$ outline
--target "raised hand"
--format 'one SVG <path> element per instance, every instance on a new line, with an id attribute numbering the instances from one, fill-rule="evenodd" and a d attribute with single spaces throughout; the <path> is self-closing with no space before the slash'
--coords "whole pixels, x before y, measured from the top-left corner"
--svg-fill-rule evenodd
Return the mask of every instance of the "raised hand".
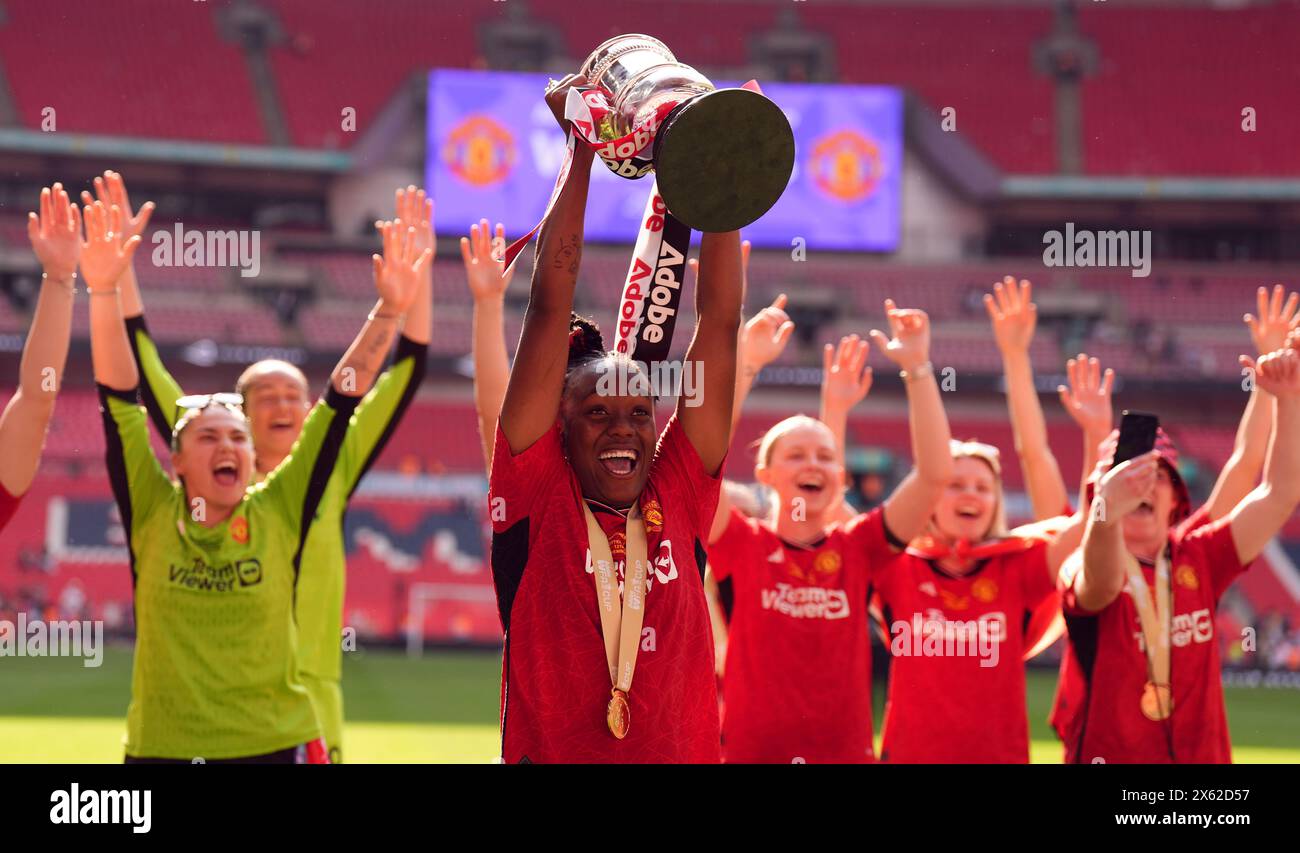
<path id="1" fill-rule="evenodd" d="M 1258 388 L 1277 397 L 1300 396 L 1300 354 L 1294 348 L 1275 350 L 1254 361 L 1245 356 L 1241 356 L 1241 364 L 1254 371 Z"/>
<path id="2" fill-rule="evenodd" d="M 1057 390 L 1063 406 L 1071 417 L 1088 436 L 1099 436 L 1110 432 L 1113 424 L 1113 412 L 1111 400 L 1115 371 L 1108 368 L 1102 373 L 1098 359 L 1089 357 L 1083 352 L 1067 361 L 1068 388 L 1062 384 Z"/>
<path id="3" fill-rule="evenodd" d="M 471 293 L 475 302 L 503 298 L 513 275 L 513 270 L 506 271 L 502 260 L 494 248 L 488 219 L 484 218 L 477 224 L 471 225 L 470 236 L 460 238 L 460 248 Z M 495 241 L 504 248 L 505 236 L 504 225 L 497 223 Z"/>
<path id="4" fill-rule="evenodd" d="M 821 396 L 824 408 L 832 408 L 846 412 L 867 396 L 873 382 L 873 370 L 866 365 L 870 344 L 856 335 L 841 337 L 838 347 L 826 343 L 823 353 L 823 373 Z"/>
<path id="5" fill-rule="evenodd" d="M 763 308 L 742 326 L 739 343 L 739 363 L 742 368 L 755 373 L 781 355 L 794 329 L 794 325 L 784 310 L 788 297 L 783 293 L 778 296 L 770 306 Z"/>
<path id="6" fill-rule="evenodd" d="M 409 184 L 405 189 L 399 188 L 395 193 L 395 212 L 397 220 L 415 229 L 415 251 L 421 253 L 428 248 L 436 255 L 436 236 L 433 229 L 432 220 L 433 201 L 427 197 L 425 191 Z"/>
<path id="7" fill-rule="evenodd" d="M 80 263 L 88 291 L 113 289 L 118 279 L 129 264 L 133 255 L 141 240 L 140 235 L 134 235 L 123 241 L 119 236 L 126 227 L 121 209 L 115 205 L 110 209 L 101 202 L 97 201 L 85 209 L 85 229 L 86 241 L 82 248 Z"/>
<path id="8" fill-rule="evenodd" d="M 416 298 L 421 280 L 432 260 L 433 248 L 417 249 L 418 232 L 416 228 L 398 220 L 382 222 L 380 228 L 383 240 L 383 256 L 372 254 L 372 259 L 376 288 L 387 310 L 404 315 Z"/>
<path id="9" fill-rule="evenodd" d="M 929 361 L 930 331 L 928 316 L 924 311 L 917 309 L 899 309 L 891 298 L 885 301 L 885 310 L 893 338 L 888 337 L 878 329 L 871 329 L 870 335 L 884 355 L 904 370 L 914 370 Z"/>
<path id="10" fill-rule="evenodd" d="M 545 96 L 546 103 L 562 129 L 567 135 L 568 131 L 568 123 L 564 117 L 565 104 L 567 99 L 568 90 L 575 86 L 584 86 L 587 82 L 585 76 L 578 74 L 570 74 L 548 87 Z"/>
<path id="11" fill-rule="evenodd" d="M 34 252 L 41 264 L 48 280 L 71 282 L 75 275 L 82 250 L 81 233 L 82 224 L 80 212 L 76 205 L 69 202 L 69 198 L 61 183 L 56 183 L 51 187 L 43 188 L 40 197 L 40 213 L 29 212 L 27 224 L 28 236 Z"/>
<path id="12" fill-rule="evenodd" d="M 1004 353 L 1015 352 L 1027 352 L 1033 337 L 1036 325 L 1037 309 L 1032 300 L 1032 283 L 1023 279 L 1018 284 L 1012 276 L 1005 276 L 1002 282 L 994 284 L 994 294 L 985 294 L 984 303 L 992 322 L 995 340 L 1000 351 Z"/>
<path id="13" fill-rule="evenodd" d="M 1113 468 L 1103 476 L 1098 487 L 1098 495 L 1104 499 L 1106 511 L 1111 519 L 1118 520 L 1148 500 L 1156 484 L 1159 456 L 1158 451 L 1154 450 L 1124 462 Z"/>
<path id="14" fill-rule="evenodd" d="M 142 235 L 155 209 L 154 203 L 148 200 L 137 213 L 133 214 L 124 180 L 119 173 L 107 169 L 102 176 L 94 177 L 95 198 L 91 197 L 90 193 L 83 191 L 81 195 L 83 205 L 88 206 L 98 199 L 109 210 L 115 205 L 122 211 L 123 227 L 117 233 L 123 242 L 133 236 Z"/>
<path id="15" fill-rule="evenodd" d="M 1267 288 L 1261 286 L 1257 291 L 1257 305 L 1258 315 L 1247 314 L 1242 318 L 1248 327 L 1258 354 L 1263 355 L 1282 348 L 1287 345 L 1288 333 L 1300 326 L 1300 314 L 1297 314 L 1297 308 L 1300 304 L 1300 294 L 1292 292 L 1283 305 L 1285 289 L 1280 283 L 1273 287 L 1271 299 Z"/>

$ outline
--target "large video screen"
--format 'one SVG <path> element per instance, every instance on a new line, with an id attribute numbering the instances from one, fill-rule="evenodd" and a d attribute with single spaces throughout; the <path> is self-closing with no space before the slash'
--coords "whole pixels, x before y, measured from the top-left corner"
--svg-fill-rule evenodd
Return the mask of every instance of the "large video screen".
<path id="1" fill-rule="evenodd" d="M 763 92 L 785 110 L 796 136 L 796 162 L 791 182 L 781 200 L 764 216 L 743 231 L 756 247 L 791 247 L 797 237 L 811 250 L 895 251 L 899 242 L 903 111 L 901 91 L 888 86 L 763 84 Z M 461 234 L 482 217 L 505 223 L 509 241 L 535 227 L 543 213 L 563 155 L 563 135 L 541 97 L 549 79 L 545 74 L 438 69 L 429 73 L 426 184 L 434 193 L 436 226 L 442 234 Z M 595 164 L 586 223 L 587 240 L 632 243 L 650 188 L 650 177 L 628 181 Z M 739 81 L 715 81 L 720 88 L 739 85 Z"/>

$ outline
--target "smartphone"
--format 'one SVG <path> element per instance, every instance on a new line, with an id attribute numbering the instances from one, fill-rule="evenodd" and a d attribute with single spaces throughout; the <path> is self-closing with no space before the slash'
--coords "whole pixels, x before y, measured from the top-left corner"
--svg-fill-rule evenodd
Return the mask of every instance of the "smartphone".
<path id="1" fill-rule="evenodd" d="M 1124 410 L 1122 414 L 1119 436 L 1113 464 L 1118 465 L 1123 462 L 1149 452 L 1154 448 L 1159 424 L 1159 418 L 1153 414 Z"/>

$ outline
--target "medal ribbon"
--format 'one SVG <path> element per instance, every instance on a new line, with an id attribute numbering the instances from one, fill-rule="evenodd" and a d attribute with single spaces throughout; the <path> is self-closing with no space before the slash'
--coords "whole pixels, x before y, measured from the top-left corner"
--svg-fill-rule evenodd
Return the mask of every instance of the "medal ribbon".
<path id="1" fill-rule="evenodd" d="M 1170 688 L 1170 576 L 1168 551 L 1166 547 L 1157 557 L 1155 571 L 1156 592 L 1154 605 L 1140 566 L 1135 559 L 1130 561 L 1127 570 L 1129 590 L 1135 604 L 1144 639 L 1144 647 L 1152 683 L 1158 687 Z"/>
<path id="2" fill-rule="evenodd" d="M 596 583 L 602 632 L 612 686 L 626 694 L 630 691 L 641 637 L 645 606 L 645 582 L 648 571 L 648 547 L 645 526 L 638 506 L 634 504 L 627 518 L 625 559 L 626 565 L 623 595 L 620 610 L 616 568 L 608 538 L 584 500 L 582 505 L 587 525 L 591 555 Z"/>

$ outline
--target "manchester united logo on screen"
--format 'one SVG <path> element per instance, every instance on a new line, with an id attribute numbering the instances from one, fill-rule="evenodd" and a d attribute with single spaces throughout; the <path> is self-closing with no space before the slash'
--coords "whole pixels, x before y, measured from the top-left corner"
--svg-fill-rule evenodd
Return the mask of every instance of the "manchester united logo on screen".
<path id="1" fill-rule="evenodd" d="M 476 187 L 488 186 L 504 180 L 514 167 L 517 157 L 517 152 L 513 134 L 493 119 L 480 115 L 475 115 L 467 118 L 450 131 L 443 145 L 442 153 L 444 161 L 453 174 Z"/>
<path id="2" fill-rule="evenodd" d="M 883 166 L 879 146 L 872 140 L 857 130 L 842 130 L 821 138 L 813 145 L 809 166 L 817 187 L 833 197 L 846 202 L 859 202 L 871 196 L 882 176 Z"/>

